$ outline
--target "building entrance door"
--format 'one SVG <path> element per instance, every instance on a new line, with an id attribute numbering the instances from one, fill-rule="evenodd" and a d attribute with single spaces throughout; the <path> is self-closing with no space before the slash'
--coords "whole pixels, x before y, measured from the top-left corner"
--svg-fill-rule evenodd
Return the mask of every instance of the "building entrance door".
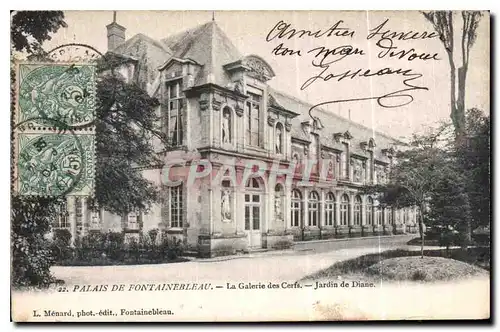
<path id="1" fill-rule="evenodd" d="M 263 213 L 262 208 L 263 200 L 263 196 L 260 190 L 260 183 L 255 179 L 250 179 L 245 196 L 245 226 L 244 228 L 247 235 L 249 248 L 254 249 L 262 248 L 262 217 Z"/>

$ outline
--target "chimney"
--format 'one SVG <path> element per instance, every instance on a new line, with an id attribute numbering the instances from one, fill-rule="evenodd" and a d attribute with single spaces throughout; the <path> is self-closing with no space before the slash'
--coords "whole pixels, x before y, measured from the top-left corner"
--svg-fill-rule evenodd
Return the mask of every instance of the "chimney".
<path id="1" fill-rule="evenodd" d="M 116 22 L 116 11 L 114 11 L 113 14 L 113 22 L 106 26 L 107 30 L 108 50 L 109 51 L 115 50 L 114 49 L 125 41 L 125 34 L 126 28 L 120 25 Z"/>

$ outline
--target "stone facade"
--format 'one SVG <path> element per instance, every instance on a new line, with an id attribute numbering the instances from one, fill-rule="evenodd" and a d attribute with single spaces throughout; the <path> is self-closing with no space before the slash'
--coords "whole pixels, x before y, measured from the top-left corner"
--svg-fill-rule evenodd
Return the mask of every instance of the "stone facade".
<path id="1" fill-rule="evenodd" d="M 311 105 L 271 88 L 267 83 L 276 75 L 267 62 L 257 55 L 241 56 L 214 21 L 183 33 L 185 37 L 173 36 L 157 42 L 140 34 L 116 46 L 117 40 L 112 33 L 112 52 L 126 56 L 130 59 L 118 69 L 125 79 L 136 82 L 160 101 L 161 126 L 171 140 L 168 148 L 155 142 L 166 163 L 160 168 L 144 166 L 144 176 L 162 188 L 162 201 L 147 211 L 138 211 L 123 217 L 88 208 L 85 198 L 68 197 L 67 213 L 62 213 L 57 225 L 70 229 L 74 237 L 83 235 L 91 229 L 121 231 L 132 235 L 158 228 L 169 236 L 181 239 L 190 248 L 205 256 L 268 248 L 284 248 L 294 241 L 396 234 L 416 231 L 416 209 L 410 208 L 396 211 L 380 208 L 375 198 L 359 193 L 364 185 L 385 182 L 391 165 L 393 148 L 401 142 L 318 108 L 313 117 L 309 116 Z M 164 63 L 153 69 L 146 65 L 152 63 Z M 167 181 L 180 180 L 174 187 Z M 142 76 L 140 69 L 150 74 Z"/>

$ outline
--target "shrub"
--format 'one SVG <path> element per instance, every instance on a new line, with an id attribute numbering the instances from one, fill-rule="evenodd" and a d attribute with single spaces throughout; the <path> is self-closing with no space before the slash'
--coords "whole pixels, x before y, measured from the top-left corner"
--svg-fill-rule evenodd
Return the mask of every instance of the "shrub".
<path id="1" fill-rule="evenodd" d="M 292 248 L 293 244 L 291 241 L 283 240 L 279 241 L 278 241 L 272 245 L 272 248 L 278 250 L 283 250 Z"/>
<path id="2" fill-rule="evenodd" d="M 72 258 L 71 237 L 72 237 L 70 231 L 66 229 L 53 229 L 53 237 L 51 245 L 52 251 L 53 256 L 56 262 L 58 262 Z"/>
<path id="3" fill-rule="evenodd" d="M 417 270 L 412 273 L 411 278 L 412 281 L 425 281 L 428 277 L 427 273 L 425 271 L 421 270 Z"/>
<path id="4" fill-rule="evenodd" d="M 133 238 L 125 243 L 125 237 L 123 233 L 110 232 L 106 233 L 92 232 L 75 241 L 74 255 L 71 258 L 58 260 L 61 265 L 75 265 L 79 266 L 92 265 L 110 265 L 133 264 L 148 264 L 163 263 L 173 261 L 178 261 L 180 256 L 182 256 L 184 248 L 181 240 L 175 239 L 168 239 L 165 235 L 162 241 L 158 244 L 151 240 L 151 236 L 142 234 L 138 239 Z"/>
<path id="5" fill-rule="evenodd" d="M 25 197 L 13 196 L 11 206 L 11 245 L 12 257 L 11 282 L 14 287 L 27 286 L 46 287 L 55 280 L 50 273 L 50 268 L 54 261 L 50 244 L 45 237 L 49 230 L 50 226 L 56 215 L 56 206 L 58 202 L 57 199 L 36 197 Z"/>

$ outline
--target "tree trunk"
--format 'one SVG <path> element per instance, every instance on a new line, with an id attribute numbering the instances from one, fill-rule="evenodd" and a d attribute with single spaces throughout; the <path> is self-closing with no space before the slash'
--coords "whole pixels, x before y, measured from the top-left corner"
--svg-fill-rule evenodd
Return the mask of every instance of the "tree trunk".
<path id="1" fill-rule="evenodd" d="M 425 257 L 424 256 L 424 245 L 425 235 L 423 219 L 423 206 L 420 206 L 420 212 L 418 215 L 420 237 L 421 247 L 421 258 Z"/>

